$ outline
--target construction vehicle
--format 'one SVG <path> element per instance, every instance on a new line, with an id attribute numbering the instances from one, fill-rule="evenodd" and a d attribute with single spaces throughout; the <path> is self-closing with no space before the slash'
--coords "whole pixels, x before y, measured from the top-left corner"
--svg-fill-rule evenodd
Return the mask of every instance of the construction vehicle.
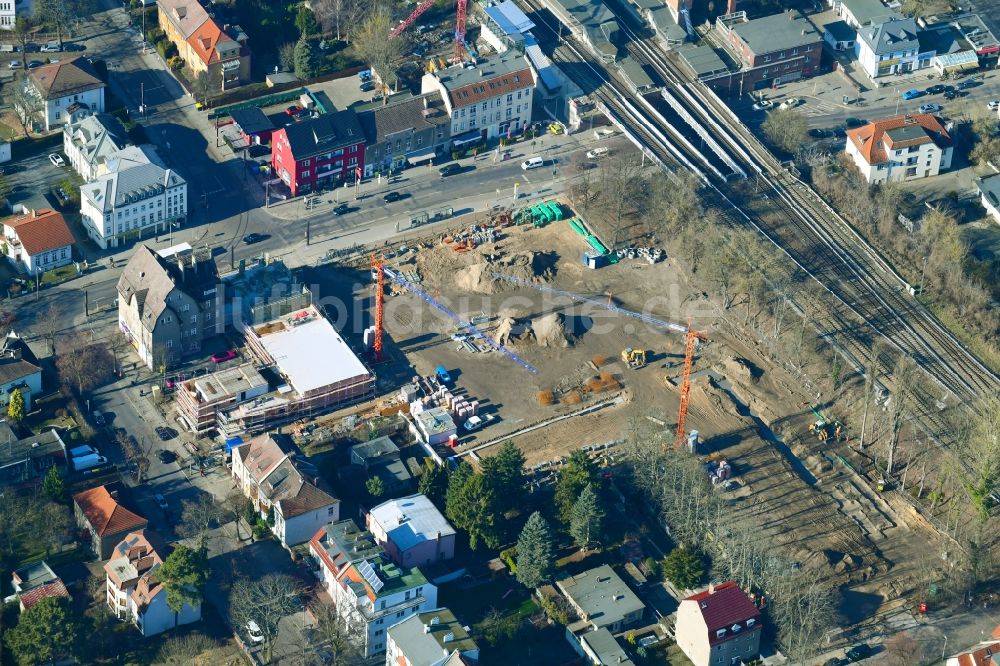
<path id="1" fill-rule="evenodd" d="M 623 362 L 631 369 L 638 369 L 644 367 L 646 364 L 646 350 L 627 348 L 622 351 L 621 357 Z"/>
<path id="2" fill-rule="evenodd" d="M 824 443 L 831 440 L 836 441 L 840 441 L 843 431 L 843 425 L 837 421 L 831 421 L 819 412 L 815 407 L 811 407 L 811 410 L 818 420 L 810 423 L 808 428 L 809 432 L 815 434 L 820 442 Z"/>

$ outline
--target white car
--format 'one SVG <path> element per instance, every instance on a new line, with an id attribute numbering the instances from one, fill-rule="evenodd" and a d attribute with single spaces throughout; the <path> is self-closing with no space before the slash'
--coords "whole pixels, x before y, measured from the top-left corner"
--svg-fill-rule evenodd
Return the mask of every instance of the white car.
<path id="1" fill-rule="evenodd" d="M 248 637 L 252 643 L 257 644 L 264 642 L 265 638 L 258 624 L 253 620 L 249 620 L 246 625 L 246 629 Z"/>
<path id="2" fill-rule="evenodd" d="M 8 64 L 8 68 L 12 70 L 15 69 L 19 69 L 23 67 L 23 64 L 21 60 L 13 60 Z"/>
<path id="3" fill-rule="evenodd" d="M 168 508 L 168 504 L 165 498 L 162 494 L 156 493 L 158 494 L 154 494 L 154 498 L 156 501 L 160 509 L 165 510 Z"/>
<path id="4" fill-rule="evenodd" d="M 782 102 L 779 108 L 784 109 L 788 109 L 797 107 L 801 102 L 800 98 L 791 97 Z"/>
<path id="5" fill-rule="evenodd" d="M 537 157 L 533 157 L 521 163 L 521 168 L 526 171 L 542 167 L 544 164 L 544 159 Z"/>
<path id="6" fill-rule="evenodd" d="M 920 113 L 934 113 L 941 110 L 942 107 L 940 105 L 932 103 L 927 103 L 920 106 L 919 109 Z"/>
<path id="7" fill-rule="evenodd" d="M 593 131 L 595 139 L 600 140 L 614 135 L 614 130 L 607 128 L 600 128 Z"/>
<path id="8" fill-rule="evenodd" d="M 51 53 L 60 52 L 61 50 L 58 44 L 47 44 L 40 47 L 39 51 L 43 53 Z"/>
<path id="9" fill-rule="evenodd" d="M 757 111 L 767 110 L 773 107 L 773 102 L 770 100 L 762 99 L 753 105 L 753 109 Z"/>
<path id="10" fill-rule="evenodd" d="M 596 159 L 606 157 L 609 153 L 609 149 L 606 147 L 598 147 L 587 152 L 585 156 L 589 159 Z"/>
<path id="11" fill-rule="evenodd" d="M 993 100 L 988 103 L 988 108 L 991 110 L 997 110 L 1000 106 L 1000 100 Z"/>
<path id="12" fill-rule="evenodd" d="M 61 156 L 57 154 L 53 153 L 48 155 L 48 159 L 54 166 L 61 167 L 65 166 L 65 162 Z"/>

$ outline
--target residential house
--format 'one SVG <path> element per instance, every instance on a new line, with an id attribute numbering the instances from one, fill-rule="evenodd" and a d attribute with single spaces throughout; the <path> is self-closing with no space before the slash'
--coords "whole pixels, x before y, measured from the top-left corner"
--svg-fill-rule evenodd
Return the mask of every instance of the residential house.
<path id="1" fill-rule="evenodd" d="M 207 255 L 188 250 L 171 254 L 166 251 L 156 252 L 144 245 L 137 249 L 119 278 L 117 287 L 119 327 L 144 364 L 151 369 L 163 365 L 168 367 L 184 356 L 200 352 L 203 338 L 215 332 L 217 275 L 215 262 Z"/>
<path id="2" fill-rule="evenodd" d="M 98 169 L 109 158 L 130 144 L 128 135 L 120 120 L 108 113 L 88 114 L 77 120 L 67 122 L 63 129 L 63 151 L 72 167 L 86 182 L 94 180 L 98 175 Z"/>
<path id="3" fill-rule="evenodd" d="M 603 628 L 578 634 L 575 641 L 571 641 L 571 645 L 594 666 L 634 666 L 634 663 L 620 644 L 608 629 Z"/>
<path id="4" fill-rule="evenodd" d="M 252 500 L 256 510 L 266 516 L 269 512 L 273 517 L 273 531 L 283 545 L 289 547 L 306 542 L 324 525 L 339 520 L 340 501 L 318 487 L 319 478 L 315 469 L 305 461 L 296 459 L 294 446 L 287 435 L 271 433 L 254 438 L 247 443 L 232 449 L 232 474 L 242 492 Z M 308 471 L 309 477 L 303 475 Z"/>
<path id="5" fill-rule="evenodd" d="M 111 556 L 116 545 L 131 532 L 146 529 L 148 521 L 121 504 L 123 489 L 118 484 L 106 486 L 99 486 L 73 495 L 74 512 L 78 525 L 91 533 L 92 546 L 99 559 L 104 560 Z"/>
<path id="6" fill-rule="evenodd" d="M 565 579 L 556 582 L 556 586 L 574 608 L 581 619 L 579 623 L 592 630 L 604 628 L 615 634 L 638 623 L 643 617 L 645 606 L 611 567 L 606 564 Z M 576 627 L 576 631 L 585 627 Z"/>
<path id="7" fill-rule="evenodd" d="M 388 629 L 385 666 L 456 666 L 478 663 L 479 647 L 463 625 L 448 608 L 438 608 L 411 615 Z"/>
<path id="8" fill-rule="evenodd" d="M 107 172 L 81 187 L 81 221 L 91 239 L 103 249 L 116 248 L 130 242 L 164 233 L 174 226 L 179 226 L 185 220 L 188 208 L 187 183 L 178 173 L 151 161 L 145 161 L 145 155 L 139 148 L 117 155 L 106 164 Z"/>
<path id="9" fill-rule="evenodd" d="M 43 599 L 49 597 L 61 597 L 70 598 L 69 592 L 63 582 L 43 560 L 20 568 L 12 573 L 12 586 L 19 602 L 20 613 L 22 613 Z"/>
<path id="10" fill-rule="evenodd" d="M 953 154 L 952 140 L 938 118 L 930 114 L 898 115 L 875 120 L 861 127 L 847 131 L 846 152 L 869 183 L 897 182 L 933 176 L 950 168 Z"/>
<path id="11" fill-rule="evenodd" d="M 33 409 L 33 400 L 42 392 L 42 372 L 39 362 L 26 342 L 12 330 L 0 343 L 0 409 L 5 415 L 11 395 L 16 388 L 24 400 L 26 413 Z"/>
<path id="12" fill-rule="evenodd" d="M 189 75 L 196 77 L 204 73 L 219 90 L 228 90 L 250 80 L 251 72 L 251 53 L 246 35 L 239 26 L 224 25 L 220 27 L 197 0 L 157 0 L 158 24 L 170 41 L 174 43 Z"/>
<path id="13" fill-rule="evenodd" d="M 242 139 L 249 145 L 266 144 L 270 143 L 275 126 L 269 118 L 259 107 L 236 108 L 230 112 L 230 116 Z"/>
<path id="14" fill-rule="evenodd" d="M 94 112 L 105 112 L 104 92 L 106 85 L 98 76 L 88 59 L 78 56 L 57 61 L 28 71 L 24 84 L 27 90 L 42 101 L 39 113 L 42 127 L 46 132 L 63 124 L 76 109 L 84 109 Z"/>
<path id="15" fill-rule="evenodd" d="M 468 68 L 458 65 L 424 75 L 421 84 L 421 94 L 439 92 L 450 117 L 452 142 L 456 147 L 471 143 L 498 138 L 521 132 L 531 121 L 533 95 L 535 88 L 535 74 L 526 57 L 513 50 L 480 61 L 477 66 Z"/>
<path id="16" fill-rule="evenodd" d="M 432 160 L 439 153 L 446 150 L 451 139 L 451 121 L 444 103 L 439 94 L 429 93 L 398 102 L 391 102 L 385 106 L 379 105 L 359 113 L 358 118 L 365 134 L 364 173 L 367 178 L 377 171 L 385 173 L 390 169 L 401 168 L 408 163 L 414 165 Z"/>
<path id="17" fill-rule="evenodd" d="M 885 21 L 868 25 L 859 29 L 855 50 L 860 68 L 872 79 L 888 75 L 903 74 L 930 66 L 936 53 L 932 48 L 926 51 L 922 49 L 916 22 L 913 18 L 892 18 Z"/>
<path id="18" fill-rule="evenodd" d="M 993 633 L 994 640 L 983 640 L 977 645 L 971 648 L 948 657 L 945 666 L 1000 666 L 1000 641 L 996 640 L 996 630 Z"/>
<path id="19" fill-rule="evenodd" d="M 327 525 L 316 532 L 310 541 L 310 554 L 318 565 L 317 577 L 332 598 L 337 612 L 350 631 L 363 632 L 364 657 L 371 657 L 386 650 L 387 630 L 405 618 L 437 607 L 437 588 L 427 580 L 418 568 L 401 567 L 392 562 L 375 542 L 370 533 L 361 531 L 353 520 L 349 519 Z"/>
<path id="20" fill-rule="evenodd" d="M 695 666 L 712 666 L 745 662 L 759 658 L 761 629 L 762 625 L 760 612 L 744 591 L 734 582 L 727 582 L 716 586 L 710 585 L 707 590 L 686 598 L 680 603 L 677 613 L 675 633 L 678 645 Z"/>
<path id="21" fill-rule="evenodd" d="M 201 620 L 201 605 L 194 606 L 184 603 L 179 612 L 174 612 L 167 604 L 166 591 L 154 576 L 171 551 L 157 533 L 147 529 L 142 529 L 128 534 L 115 548 L 104 568 L 106 575 L 106 601 L 112 612 L 118 619 L 132 621 L 144 637 L 155 635 L 178 626 Z"/>
<path id="22" fill-rule="evenodd" d="M 847 25 L 857 30 L 864 26 L 883 22 L 888 20 L 902 18 L 900 13 L 889 8 L 879 0 L 830 0 L 830 4 L 838 16 L 842 18 Z"/>
<path id="23" fill-rule="evenodd" d="M 820 72 L 823 37 L 807 19 L 797 12 L 791 11 L 755 19 L 748 19 L 744 11 L 719 17 L 716 22 L 717 28 L 726 41 L 726 46 L 737 58 L 743 67 L 739 75 L 741 90 L 746 91 L 768 88 L 814 75 Z"/>
<path id="24" fill-rule="evenodd" d="M 13 31 L 18 17 L 32 17 L 33 4 L 32 0 L 4 0 L 0 5 L 0 30 Z"/>
<path id="25" fill-rule="evenodd" d="M 30 275 L 37 275 L 73 263 L 72 252 L 75 240 L 61 213 L 51 209 L 44 208 L 25 212 L 3 221 L 3 248 L 6 256 L 17 270 L 26 272 Z"/>
<path id="26" fill-rule="evenodd" d="M 384 502 L 371 509 L 366 518 L 367 528 L 388 556 L 397 564 L 410 567 L 431 565 L 454 557 L 456 532 L 441 513 L 425 495 L 415 494 L 409 496 Z"/>
<path id="27" fill-rule="evenodd" d="M 977 187 L 980 194 L 982 204 L 989 215 L 993 217 L 996 222 L 1000 224 L 1000 174 L 994 174 L 977 180 Z"/>
<path id="28" fill-rule="evenodd" d="M 377 477 L 382 480 L 387 494 L 393 494 L 410 489 L 412 485 L 412 476 L 406 466 L 401 459 L 399 449 L 389 436 L 383 436 L 351 447 L 350 454 L 350 459 L 353 466 L 361 468 L 368 478 Z"/>
<path id="29" fill-rule="evenodd" d="M 365 147 L 365 136 L 354 110 L 344 110 L 293 123 L 277 130 L 272 135 L 272 165 L 276 174 L 290 190 L 293 196 L 337 186 L 342 183 L 359 179 L 364 171 Z"/>
<path id="30" fill-rule="evenodd" d="M 56 429 L 49 430 L 20 439 L 5 421 L 0 421 L 0 493 L 7 489 L 16 489 L 38 485 L 53 466 L 65 473 L 68 465 L 68 456 L 66 446 Z"/>

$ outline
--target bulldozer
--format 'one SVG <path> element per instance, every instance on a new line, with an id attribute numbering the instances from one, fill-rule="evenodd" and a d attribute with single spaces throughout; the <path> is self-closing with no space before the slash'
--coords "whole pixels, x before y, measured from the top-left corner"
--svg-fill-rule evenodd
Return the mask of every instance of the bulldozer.
<path id="1" fill-rule="evenodd" d="M 629 368 L 634 369 L 643 368 L 646 364 L 646 350 L 627 348 L 622 351 L 622 360 Z"/>

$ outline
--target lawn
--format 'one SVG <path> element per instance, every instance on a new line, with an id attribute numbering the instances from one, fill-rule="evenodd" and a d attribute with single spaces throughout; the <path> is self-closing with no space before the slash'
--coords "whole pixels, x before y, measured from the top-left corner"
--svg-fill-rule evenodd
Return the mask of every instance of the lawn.
<path id="1" fill-rule="evenodd" d="M 75 264 L 72 263 L 65 266 L 60 267 L 43 273 L 41 277 L 41 284 L 51 286 L 64 282 L 77 276 L 78 272 Z"/>
<path id="2" fill-rule="evenodd" d="M 466 624 L 478 624 L 492 607 L 506 614 L 516 613 L 526 618 L 538 609 L 525 590 L 513 577 L 496 579 L 472 588 L 466 588 L 460 583 L 442 585 L 439 589 L 439 605 L 448 607 Z"/>

